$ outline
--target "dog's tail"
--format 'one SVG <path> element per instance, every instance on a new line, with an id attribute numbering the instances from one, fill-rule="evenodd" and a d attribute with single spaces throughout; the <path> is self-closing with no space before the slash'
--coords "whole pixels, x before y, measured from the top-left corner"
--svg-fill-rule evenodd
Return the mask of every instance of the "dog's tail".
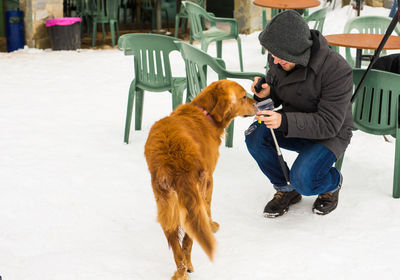
<path id="1" fill-rule="evenodd" d="M 162 166 L 151 170 L 153 190 L 155 192 L 158 211 L 158 221 L 163 228 L 165 232 L 174 232 L 180 226 L 189 236 L 197 241 L 211 260 L 213 259 L 216 243 L 215 238 L 211 229 L 210 220 L 206 208 L 206 203 L 200 190 L 204 190 L 205 179 L 204 172 L 199 172 L 197 168 L 193 167 L 183 166 L 179 168 L 170 168 Z M 188 165 L 195 163 L 191 162 Z"/>
<path id="2" fill-rule="evenodd" d="M 211 229 L 210 220 L 206 210 L 206 203 L 200 192 L 200 188 L 199 184 L 201 183 L 198 177 L 193 174 L 194 176 L 186 175 L 188 176 L 181 176 L 178 180 L 177 186 L 179 186 L 177 190 L 178 194 L 178 200 L 181 223 L 184 229 L 189 235 L 191 237 L 197 241 L 211 260 L 213 260 L 215 250 L 216 242 L 215 238 Z"/>

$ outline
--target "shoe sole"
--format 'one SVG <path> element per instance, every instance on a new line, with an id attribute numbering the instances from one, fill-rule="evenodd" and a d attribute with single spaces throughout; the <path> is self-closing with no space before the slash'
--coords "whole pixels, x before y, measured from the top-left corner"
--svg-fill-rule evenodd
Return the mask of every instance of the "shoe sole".
<path id="1" fill-rule="evenodd" d="M 335 207 L 329 211 L 325 212 L 319 211 L 318 209 L 312 208 L 313 213 L 314 213 L 318 215 L 326 215 L 332 212 L 333 211 L 337 208 L 338 203 L 336 203 Z M 340 191 L 343 183 L 343 177 L 341 174 L 340 177 L 341 175 L 338 187 L 339 192 Z"/>
<path id="2" fill-rule="evenodd" d="M 314 208 L 312 210 L 314 211 L 312 212 L 318 215 L 326 215 L 330 213 L 336 209 L 338 204 L 336 204 L 334 208 L 329 211 L 323 212 L 319 210 Z"/>
<path id="3" fill-rule="evenodd" d="M 282 212 L 278 213 L 264 213 L 264 217 L 269 218 L 275 218 L 283 215 L 288 212 L 289 208 L 290 207 L 286 207 Z M 295 197 L 291 202 L 290 200 L 289 206 L 297 203 L 301 201 L 302 197 L 300 194 L 299 195 Z"/>

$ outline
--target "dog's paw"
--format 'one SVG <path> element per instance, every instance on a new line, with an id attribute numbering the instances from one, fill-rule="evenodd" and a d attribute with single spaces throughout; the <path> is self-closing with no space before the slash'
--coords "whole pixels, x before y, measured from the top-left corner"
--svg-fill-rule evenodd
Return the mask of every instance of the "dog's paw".
<path id="1" fill-rule="evenodd" d="M 190 261 L 187 265 L 187 272 L 191 273 L 194 272 L 194 268 L 191 262 Z"/>
<path id="2" fill-rule="evenodd" d="M 172 277 L 171 280 L 189 280 L 189 276 L 186 270 L 185 271 L 181 270 L 177 270 Z"/>
<path id="3" fill-rule="evenodd" d="M 219 227 L 220 227 L 218 223 L 214 221 L 213 220 L 210 224 L 212 232 L 214 232 L 214 233 L 218 231 Z"/>

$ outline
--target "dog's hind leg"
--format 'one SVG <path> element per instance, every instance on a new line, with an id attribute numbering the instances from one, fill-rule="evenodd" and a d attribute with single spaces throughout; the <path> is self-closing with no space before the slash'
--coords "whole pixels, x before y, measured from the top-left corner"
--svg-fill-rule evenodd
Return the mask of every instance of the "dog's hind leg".
<path id="1" fill-rule="evenodd" d="M 163 228 L 164 232 L 165 235 L 172 250 L 174 255 L 174 259 L 177 267 L 176 271 L 171 279 L 174 280 L 188 280 L 189 278 L 188 274 L 187 272 L 188 268 L 186 264 L 186 257 L 182 248 L 179 241 L 180 241 L 179 232 L 179 227 L 176 228 L 176 229 L 172 231 L 168 231 Z"/>
<path id="2" fill-rule="evenodd" d="M 213 188 L 213 179 L 211 175 L 207 180 L 206 183 L 205 198 L 206 204 L 206 208 L 208 216 L 209 216 L 211 229 L 214 233 L 218 231 L 219 227 L 219 224 L 216 222 L 212 220 L 211 213 L 211 204 Z"/>
<path id="3" fill-rule="evenodd" d="M 183 251 L 180 243 L 181 239 L 180 218 L 178 207 L 178 201 L 176 192 L 171 189 L 169 183 L 158 183 L 159 181 L 153 180 L 153 190 L 156 197 L 156 201 L 158 212 L 157 218 L 167 239 L 169 245 L 173 252 L 174 258 L 177 268 L 177 270 L 171 279 L 176 280 L 187 280 L 189 277 L 187 272 L 186 257 Z"/>
<path id="4" fill-rule="evenodd" d="M 186 259 L 187 269 L 188 272 L 193 272 L 194 270 L 193 266 L 191 262 L 191 253 L 193 242 L 193 240 L 186 232 L 185 235 L 183 239 L 182 244 L 183 251 L 185 255 Z"/>

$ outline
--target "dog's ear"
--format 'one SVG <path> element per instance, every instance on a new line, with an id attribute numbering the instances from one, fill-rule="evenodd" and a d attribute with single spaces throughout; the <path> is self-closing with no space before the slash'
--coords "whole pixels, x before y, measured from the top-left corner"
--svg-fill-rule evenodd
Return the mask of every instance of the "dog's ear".
<path id="1" fill-rule="evenodd" d="M 217 99 L 217 101 L 214 107 L 211 111 L 210 113 L 213 118 L 217 123 L 221 123 L 225 120 L 227 120 L 228 114 L 229 113 L 231 109 L 229 96 L 220 92 L 215 92 L 219 95 L 214 97 L 218 98 Z"/>

